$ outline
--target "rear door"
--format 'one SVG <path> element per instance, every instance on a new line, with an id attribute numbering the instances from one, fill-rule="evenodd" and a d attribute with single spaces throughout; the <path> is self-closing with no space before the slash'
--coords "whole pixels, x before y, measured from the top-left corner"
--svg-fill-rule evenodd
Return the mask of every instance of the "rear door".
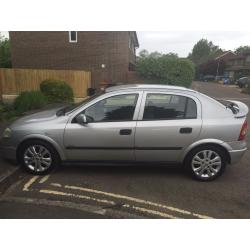
<path id="1" fill-rule="evenodd" d="M 202 123 L 201 114 L 201 105 L 198 99 L 194 96 L 171 92 L 157 92 L 145 91 L 143 96 L 141 108 L 137 123 L 135 139 L 135 152 L 137 161 L 147 161 L 170 162 L 179 162 L 181 154 L 185 148 L 196 140 L 200 133 Z"/>

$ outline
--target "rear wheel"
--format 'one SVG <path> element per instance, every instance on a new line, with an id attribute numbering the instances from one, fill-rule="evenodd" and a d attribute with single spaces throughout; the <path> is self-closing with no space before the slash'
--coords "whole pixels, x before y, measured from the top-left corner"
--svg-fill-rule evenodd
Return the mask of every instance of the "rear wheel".
<path id="1" fill-rule="evenodd" d="M 39 175 L 46 174 L 48 173 L 60 163 L 59 157 L 56 151 L 52 146 L 45 142 L 38 140 L 30 140 L 32 141 L 28 141 L 21 145 L 18 155 L 21 165 L 24 169 L 30 173 Z"/>
<path id="2" fill-rule="evenodd" d="M 226 165 L 226 158 L 225 154 L 221 148 L 214 146 L 201 146 L 191 151 L 187 157 L 185 163 L 189 171 L 195 179 L 205 181 L 209 181 L 213 180 L 217 178 L 224 172 Z"/>

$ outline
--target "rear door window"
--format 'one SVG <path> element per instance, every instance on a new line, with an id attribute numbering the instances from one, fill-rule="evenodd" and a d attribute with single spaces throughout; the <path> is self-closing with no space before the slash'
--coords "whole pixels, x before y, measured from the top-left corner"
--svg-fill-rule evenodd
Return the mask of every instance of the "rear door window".
<path id="1" fill-rule="evenodd" d="M 161 120 L 184 119 L 193 119 L 197 118 L 197 109 L 195 101 L 190 98 L 183 96 L 178 95 L 158 94 L 147 94 L 144 111 L 143 118 L 143 120 Z"/>

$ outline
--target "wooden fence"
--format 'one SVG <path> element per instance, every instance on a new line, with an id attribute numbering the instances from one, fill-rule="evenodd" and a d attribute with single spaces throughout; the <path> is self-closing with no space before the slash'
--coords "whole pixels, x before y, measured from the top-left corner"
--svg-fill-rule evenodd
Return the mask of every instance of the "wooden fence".
<path id="1" fill-rule="evenodd" d="M 43 80 L 49 79 L 62 80 L 69 84 L 72 87 L 75 98 L 83 98 L 87 96 L 87 90 L 90 86 L 91 82 L 91 73 L 89 72 L 77 70 L 49 70 L 27 69 L 8 69 L 0 68 L 0 96 L 5 95 L 17 95 L 23 91 L 35 90 L 39 90 L 40 84 Z"/>

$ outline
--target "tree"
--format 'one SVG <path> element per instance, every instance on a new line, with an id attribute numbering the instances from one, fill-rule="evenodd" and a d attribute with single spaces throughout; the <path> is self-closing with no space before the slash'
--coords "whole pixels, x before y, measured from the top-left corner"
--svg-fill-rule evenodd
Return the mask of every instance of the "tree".
<path id="1" fill-rule="evenodd" d="M 186 59 L 180 58 L 175 54 L 155 54 L 154 52 L 153 57 L 150 53 L 148 56 L 139 57 L 137 63 L 136 69 L 139 74 L 145 78 L 147 82 L 154 83 L 167 84 L 184 86 L 188 87 L 191 85 L 194 75 L 194 65 L 190 60 Z"/>
<path id="2" fill-rule="evenodd" d="M 144 58 L 148 56 L 149 54 L 149 52 L 148 51 L 144 49 L 145 50 L 141 50 L 139 53 L 139 57 L 141 58 Z"/>
<path id="3" fill-rule="evenodd" d="M 2 36 L 0 36 L 0 68 L 11 68 L 11 63 L 10 48 L 10 44 L 9 39 L 5 38 Z"/>
<path id="4" fill-rule="evenodd" d="M 235 53 L 239 55 L 239 54 L 246 53 L 250 53 L 250 46 L 242 46 L 238 47 L 236 50 L 235 48 Z"/>
<path id="5" fill-rule="evenodd" d="M 188 58 L 194 62 L 197 66 L 208 61 L 209 60 L 213 59 L 219 55 L 224 51 L 218 47 L 220 46 L 213 45 L 212 41 L 208 41 L 207 39 L 202 39 L 198 41 L 194 46 L 191 53 L 190 52 Z"/>
<path id="6" fill-rule="evenodd" d="M 191 53 L 189 53 L 188 57 L 195 65 L 195 78 L 198 79 L 199 79 L 201 74 L 203 74 L 200 70 L 200 66 L 203 64 L 207 63 L 208 61 L 212 60 L 218 56 L 223 53 L 223 50 L 217 46 L 212 43 L 212 41 L 208 41 L 207 39 L 202 39 L 198 41 L 194 46 Z"/>
<path id="7" fill-rule="evenodd" d="M 162 54 L 156 51 L 155 51 L 151 53 L 150 52 L 149 57 L 155 58 L 158 58 L 162 56 Z"/>

